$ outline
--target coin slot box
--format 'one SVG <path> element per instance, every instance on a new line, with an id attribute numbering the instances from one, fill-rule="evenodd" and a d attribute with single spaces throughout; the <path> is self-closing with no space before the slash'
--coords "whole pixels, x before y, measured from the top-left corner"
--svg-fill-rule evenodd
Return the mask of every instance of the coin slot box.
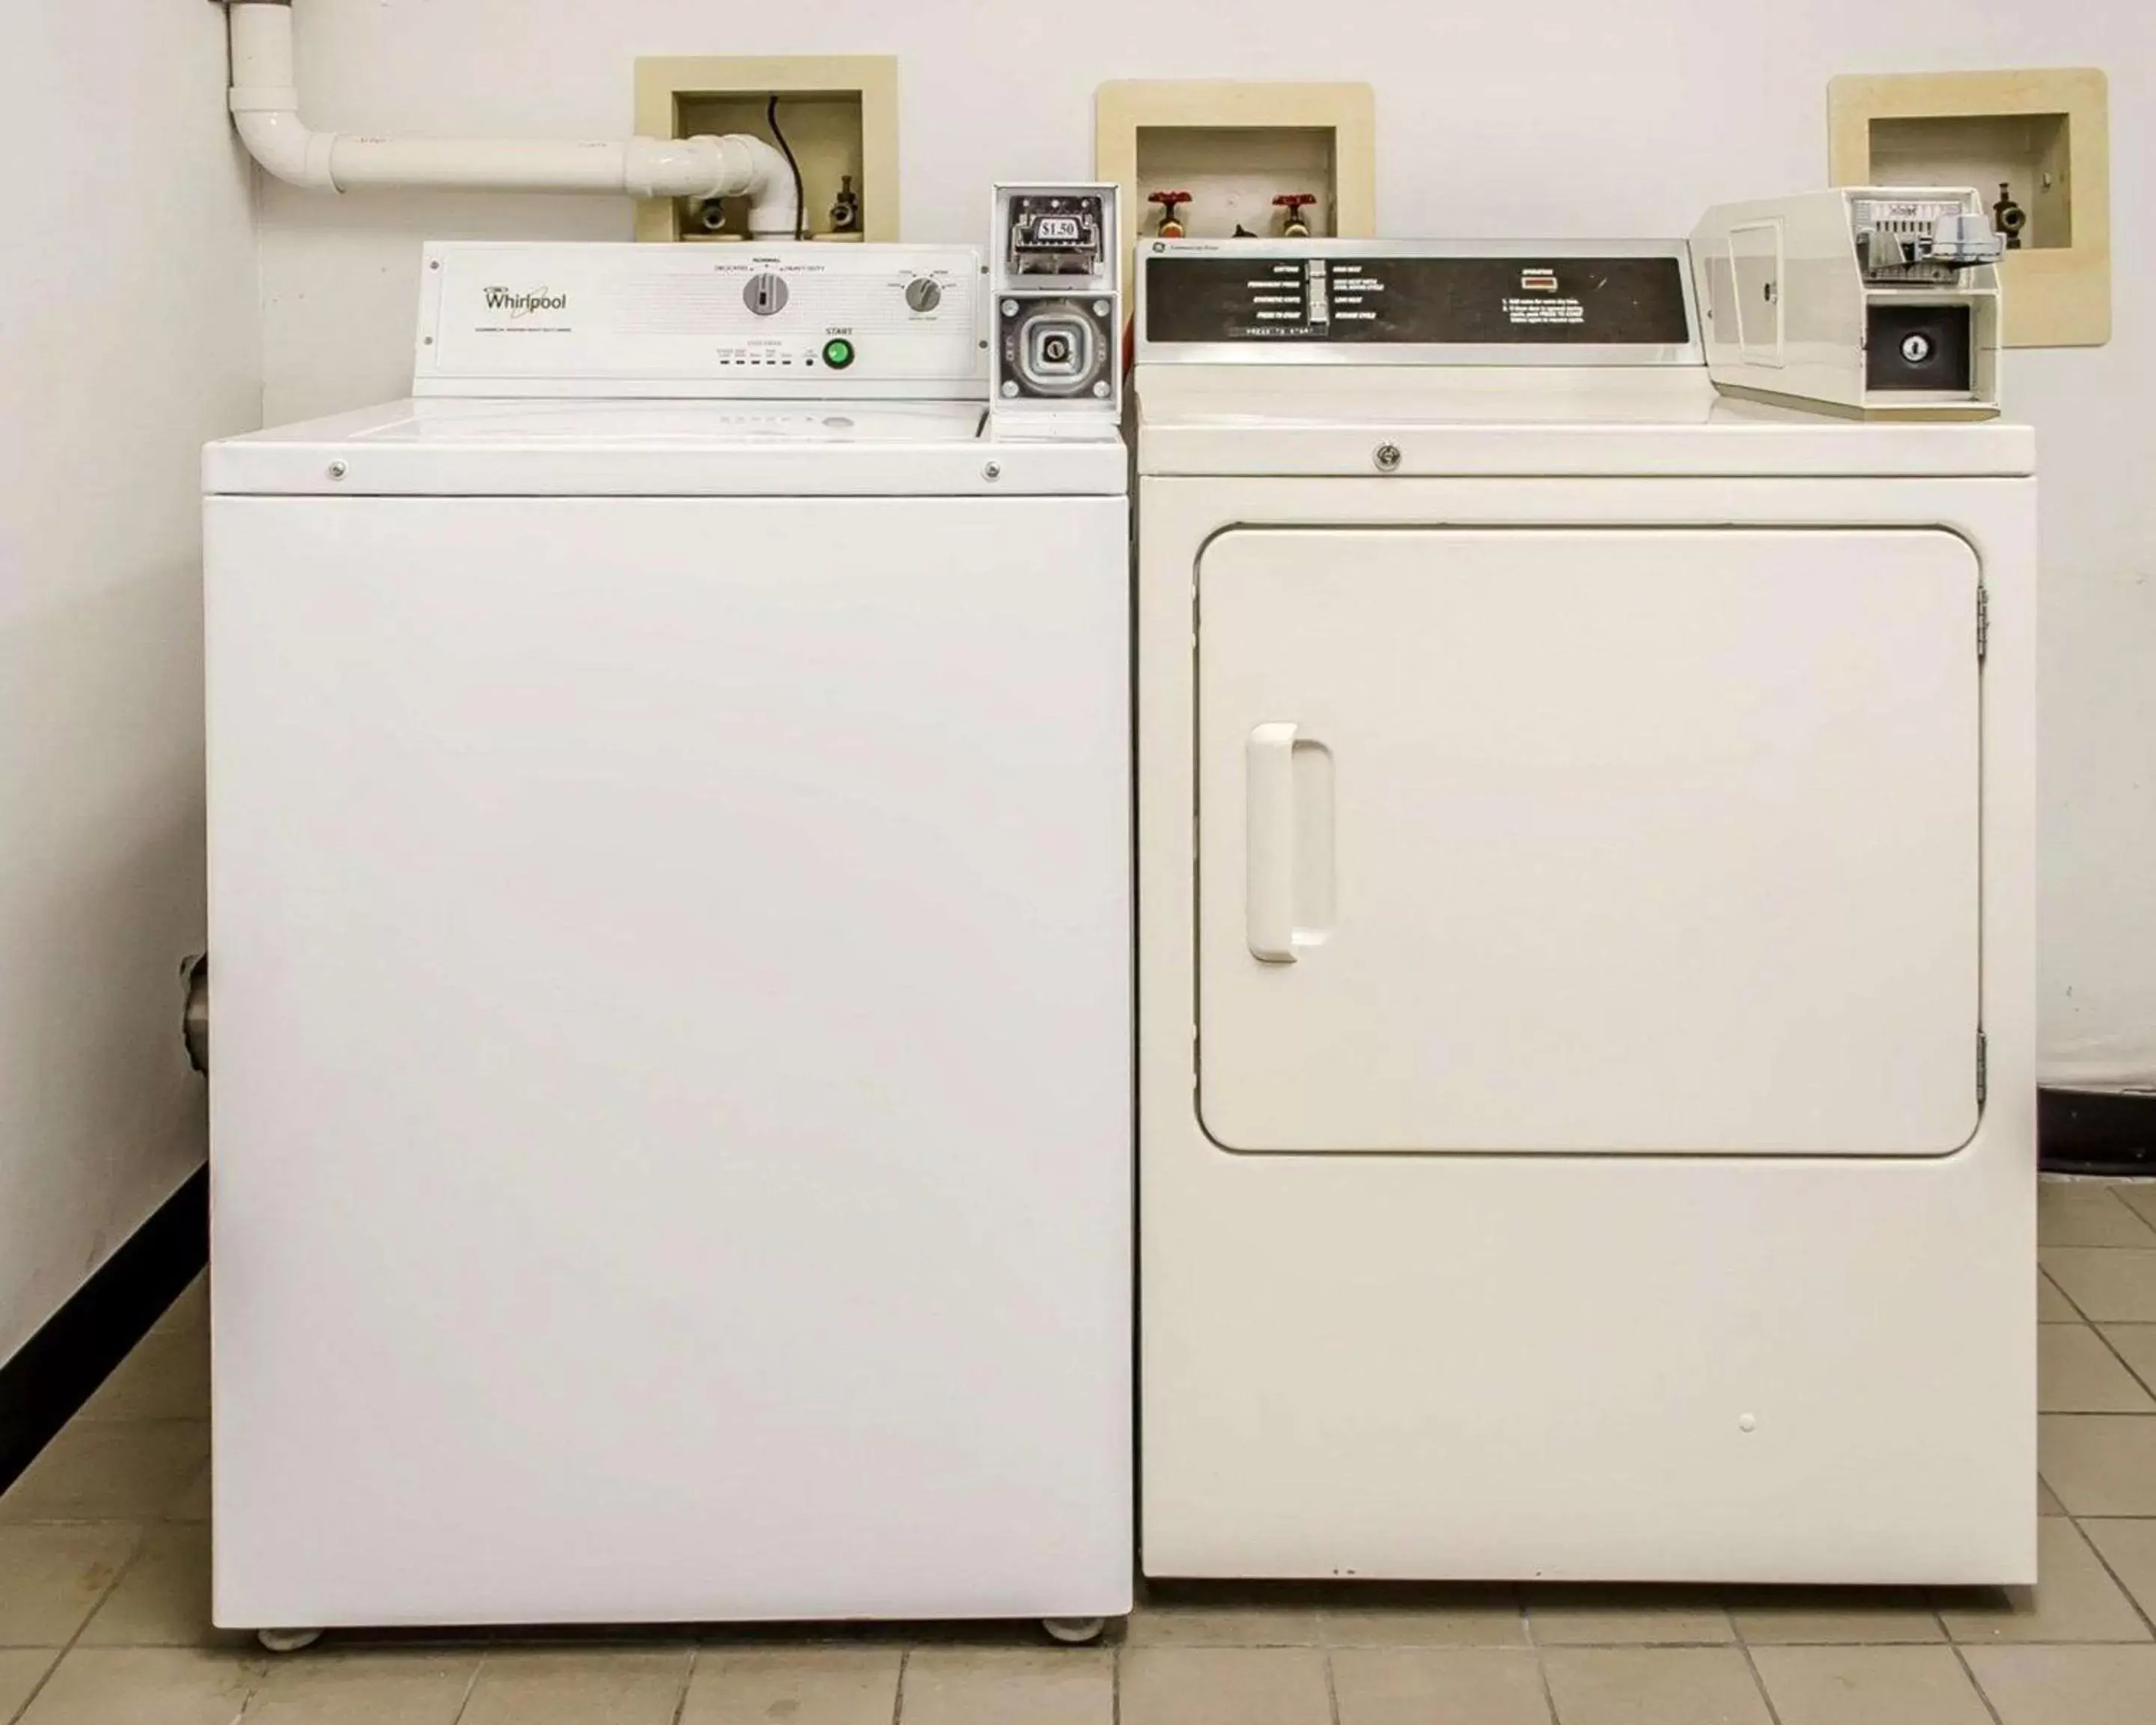
<path id="1" fill-rule="evenodd" d="M 1003 418 L 1016 413 L 1034 424 L 1066 424 L 1088 429 L 1120 416 L 1122 213 L 1116 185 L 1089 182 L 998 184 L 991 198 L 991 407 Z"/>

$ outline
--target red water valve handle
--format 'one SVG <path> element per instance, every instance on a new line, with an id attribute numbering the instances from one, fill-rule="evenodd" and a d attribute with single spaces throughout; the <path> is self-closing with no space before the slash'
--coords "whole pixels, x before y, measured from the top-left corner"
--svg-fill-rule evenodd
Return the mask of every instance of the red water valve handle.
<path id="1" fill-rule="evenodd" d="M 1183 190 L 1160 190 L 1148 194 L 1148 202 L 1161 207 L 1162 212 L 1158 229 L 1161 237 L 1170 239 L 1181 239 L 1185 234 L 1178 212 L 1179 207 L 1190 200 L 1191 193 Z"/>
<path id="2" fill-rule="evenodd" d="M 1282 228 L 1283 236 L 1291 239 L 1301 239 L 1309 236 L 1309 224 L 1303 213 L 1306 208 L 1317 201 L 1314 193 L 1281 193 L 1272 199 L 1273 205 L 1283 211 Z"/>

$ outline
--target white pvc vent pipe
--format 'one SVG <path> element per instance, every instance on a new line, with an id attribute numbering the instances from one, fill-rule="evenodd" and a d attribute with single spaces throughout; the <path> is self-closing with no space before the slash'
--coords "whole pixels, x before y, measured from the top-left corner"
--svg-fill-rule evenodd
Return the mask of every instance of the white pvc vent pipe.
<path id="1" fill-rule="evenodd" d="M 572 141 L 393 137 L 313 131 L 300 117 L 295 69 L 290 0 L 228 0 L 232 83 L 228 99 L 237 131 L 254 160 L 278 178 L 298 186 L 340 192 L 372 187 L 610 193 L 642 198 L 750 197 L 748 230 L 754 237 L 792 238 L 799 213 L 792 169 L 783 154 L 762 139 L 741 134 L 675 140 Z"/>

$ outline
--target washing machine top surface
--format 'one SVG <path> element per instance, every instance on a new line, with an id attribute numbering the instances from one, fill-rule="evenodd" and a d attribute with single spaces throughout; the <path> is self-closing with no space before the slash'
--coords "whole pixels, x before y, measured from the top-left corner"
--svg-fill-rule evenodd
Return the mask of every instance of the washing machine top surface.
<path id="1" fill-rule="evenodd" d="M 1119 495 L 1127 488 L 1125 447 L 1111 426 L 1094 435 L 1017 436 L 991 421 L 984 402 L 947 400 L 495 399 L 413 398 L 213 443 L 204 452 L 204 487 L 208 493 L 412 495 Z"/>
<path id="2" fill-rule="evenodd" d="M 1139 473 L 1152 475 L 1579 475 L 1825 476 L 2018 475 L 2034 472 L 2034 436 L 2025 425 L 1853 419 L 1720 393 L 1708 377 L 1685 241 L 1147 241 L 1139 255 L 1136 347 Z"/>

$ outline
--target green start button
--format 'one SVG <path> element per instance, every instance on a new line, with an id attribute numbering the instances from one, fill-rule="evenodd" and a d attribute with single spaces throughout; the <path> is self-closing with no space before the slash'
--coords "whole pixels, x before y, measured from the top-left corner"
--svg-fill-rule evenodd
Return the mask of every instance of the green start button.
<path id="1" fill-rule="evenodd" d="M 825 342 L 822 350 L 822 358 L 826 364 L 834 369 L 844 369 L 852 364 L 855 357 L 855 350 L 852 342 L 844 337 L 833 337 Z"/>

